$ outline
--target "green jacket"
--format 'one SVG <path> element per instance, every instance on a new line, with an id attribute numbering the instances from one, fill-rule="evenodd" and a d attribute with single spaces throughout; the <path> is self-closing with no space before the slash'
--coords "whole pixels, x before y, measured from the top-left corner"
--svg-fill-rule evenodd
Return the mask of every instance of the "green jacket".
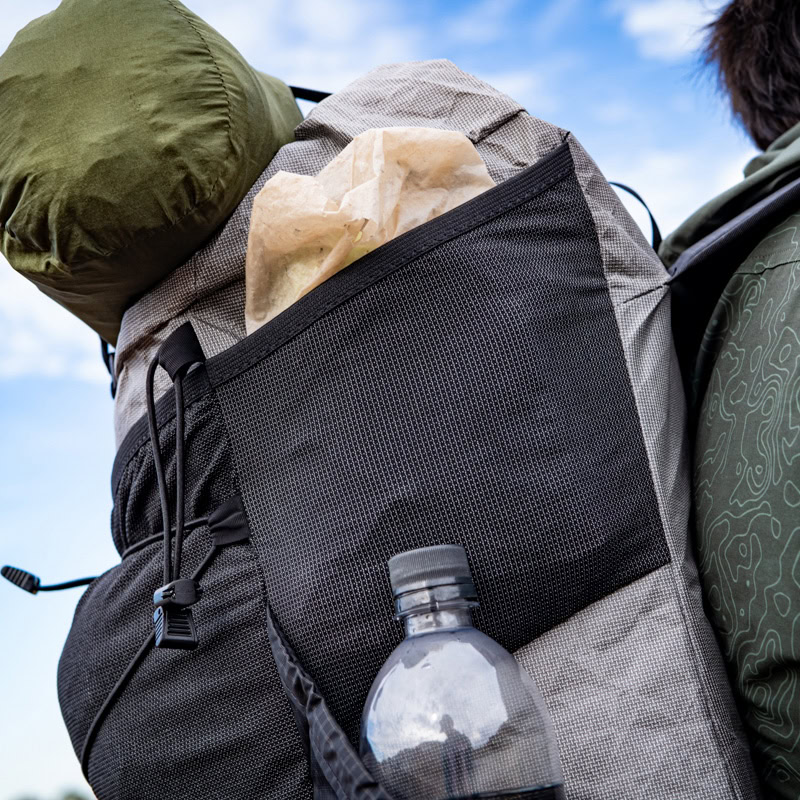
<path id="1" fill-rule="evenodd" d="M 770 232 L 742 262 L 727 285 L 710 320 L 698 358 L 696 382 L 707 387 L 700 401 L 694 456 L 694 489 L 696 516 L 696 555 L 709 615 L 717 631 L 753 749 L 754 761 L 767 798 L 800 798 L 800 208 Z M 659 254 L 670 265 L 684 249 L 800 173 L 800 128 L 798 124 L 747 165 L 744 180 L 700 209 L 666 240 Z"/>

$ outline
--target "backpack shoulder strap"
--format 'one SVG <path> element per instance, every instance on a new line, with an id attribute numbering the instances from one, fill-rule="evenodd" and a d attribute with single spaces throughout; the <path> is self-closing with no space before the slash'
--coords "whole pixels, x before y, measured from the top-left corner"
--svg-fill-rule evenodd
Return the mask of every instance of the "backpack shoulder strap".
<path id="1" fill-rule="evenodd" d="M 669 281 L 672 291 L 672 327 L 674 340 L 685 388 L 688 394 L 697 355 L 709 320 L 720 296 L 735 271 L 770 230 L 788 215 L 800 208 L 800 177 L 769 195 L 685 250 L 671 267 Z"/>

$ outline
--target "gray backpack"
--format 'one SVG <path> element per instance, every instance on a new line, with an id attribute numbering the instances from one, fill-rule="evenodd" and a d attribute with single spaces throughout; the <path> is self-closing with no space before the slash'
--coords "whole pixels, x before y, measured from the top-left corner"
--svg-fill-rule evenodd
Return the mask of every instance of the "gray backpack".
<path id="1" fill-rule="evenodd" d="M 750 759 L 716 643 L 705 616 L 688 538 L 690 499 L 685 403 L 671 331 L 669 276 L 589 156 L 570 133 L 530 116 L 514 101 L 442 60 L 381 67 L 319 104 L 297 130 L 297 140 L 283 147 L 229 222 L 205 248 L 125 314 L 118 352 L 120 446 L 113 469 L 113 537 L 123 561 L 93 582 L 80 601 L 59 668 L 59 696 L 72 742 L 98 800 L 390 798 L 366 771 L 357 754 L 359 716 L 373 678 L 403 633 L 393 621 L 386 562 L 396 552 L 449 541 L 466 547 L 481 602 L 475 624 L 515 654 L 540 686 L 554 721 L 570 800 L 756 798 Z M 243 272 L 249 210 L 256 191 L 279 169 L 314 175 L 356 135 L 371 127 L 431 125 L 465 132 L 486 162 L 497 188 L 377 249 L 330 279 L 247 339 L 243 330 Z M 192 607 L 154 616 L 153 594 L 167 576 L 200 580 L 204 593 Z M 154 357 L 156 449 L 144 411 L 146 364 Z M 171 538 L 169 518 L 180 509 L 182 532 Z M 155 647 L 155 642 L 192 642 L 195 649 Z M 173 572 L 163 569 L 174 540 Z"/>

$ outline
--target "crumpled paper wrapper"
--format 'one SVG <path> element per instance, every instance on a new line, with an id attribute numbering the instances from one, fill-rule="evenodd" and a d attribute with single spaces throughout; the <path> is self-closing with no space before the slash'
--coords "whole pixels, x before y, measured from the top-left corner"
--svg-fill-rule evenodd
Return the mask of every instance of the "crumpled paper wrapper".
<path id="1" fill-rule="evenodd" d="M 460 132 L 414 127 L 371 129 L 356 137 L 316 178 L 278 171 L 254 198 L 246 259 L 246 330 L 249 335 L 331 276 L 384 243 L 452 209 L 495 185 L 473 144 Z"/>

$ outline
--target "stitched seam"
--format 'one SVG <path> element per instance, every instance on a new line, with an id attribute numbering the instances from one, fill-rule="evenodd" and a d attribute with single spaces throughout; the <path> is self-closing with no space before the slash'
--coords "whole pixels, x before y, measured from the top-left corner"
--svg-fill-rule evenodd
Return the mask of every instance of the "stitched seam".
<path id="1" fill-rule="evenodd" d="M 233 150 L 233 143 L 231 133 L 231 107 L 230 96 L 220 68 L 205 38 L 201 32 L 196 26 L 192 19 L 185 14 L 183 10 L 176 5 L 172 0 L 167 0 L 174 10 L 183 17 L 201 41 L 213 65 L 219 79 L 226 101 L 226 133 L 231 151 Z"/>
<path id="2" fill-rule="evenodd" d="M 664 290 L 669 288 L 669 284 L 667 280 L 657 285 L 625 299 L 620 302 L 613 304 L 617 307 L 621 307 L 631 302 L 633 302 L 641 298 L 658 291 Z"/>

